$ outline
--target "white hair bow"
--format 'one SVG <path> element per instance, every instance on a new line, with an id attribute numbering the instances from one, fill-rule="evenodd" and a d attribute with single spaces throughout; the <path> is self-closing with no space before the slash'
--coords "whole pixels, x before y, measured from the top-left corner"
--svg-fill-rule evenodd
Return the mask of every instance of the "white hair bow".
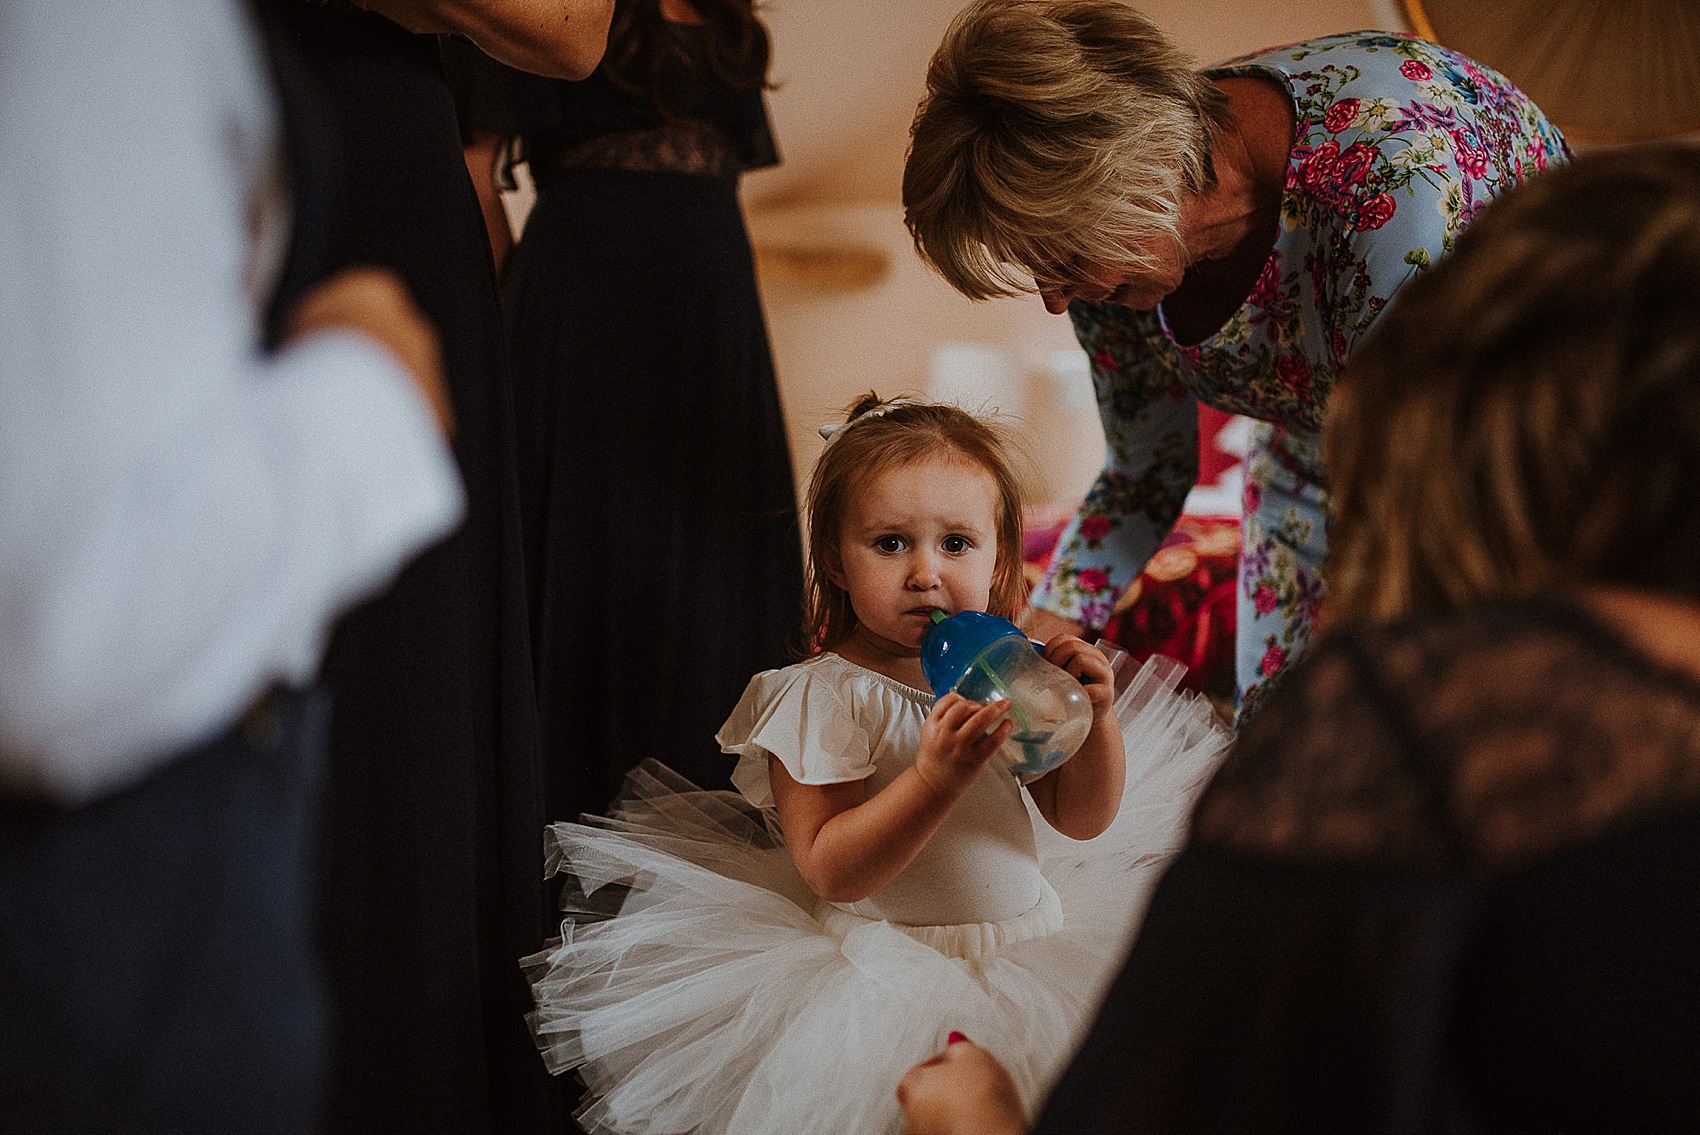
<path id="1" fill-rule="evenodd" d="M 818 427 L 818 433 L 829 444 L 851 427 L 866 419 L 882 417 L 892 410 L 907 406 L 917 406 L 927 404 L 920 400 L 907 398 L 895 398 L 880 404 L 842 423 L 826 424 Z"/>

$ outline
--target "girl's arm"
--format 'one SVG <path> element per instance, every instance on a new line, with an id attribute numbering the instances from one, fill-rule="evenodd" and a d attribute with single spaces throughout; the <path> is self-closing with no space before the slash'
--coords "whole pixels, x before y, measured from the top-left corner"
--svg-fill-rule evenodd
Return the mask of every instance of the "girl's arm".
<path id="1" fill-rule="evenodd" d="M 1045 658 L 1081 680 L 1093 708 L 1093 724 L 1085 741 L 1072 759 L 1026 786 L 1043 818 L 1059 833 L 1077 840 L 1090 839 L 1108 828 L 1119 810 L 1126 773 L 1126 760 L 1120 726 L 1114 711 L 1114 682 L 1111 664 L 1102 652 L 1075 636 L 1061 636 L 1046 643 Z"/>
<path id="2" fill-rule="evenodd" d="M 777 758 L 769 757 L 770 782 L 781 824 L 793 858 L 803 878 L 817 895 L 832 902 L 858 902 L 890 881 L 913 860 L 1012 729 L 1006 717 L 1008 700 L 981 704 L 950 693 L 938 701 L 925 722 L 915 764 L 870 798 L 862 781 L 810 786 L 796 781 Z"/>

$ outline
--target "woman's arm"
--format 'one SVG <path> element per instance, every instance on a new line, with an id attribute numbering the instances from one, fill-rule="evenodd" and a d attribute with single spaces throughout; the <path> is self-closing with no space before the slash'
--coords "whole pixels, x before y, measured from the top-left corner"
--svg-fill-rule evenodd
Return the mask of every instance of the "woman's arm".
<path id="1" fill-rule="evenodd" d="M 797 782 L 777 758 L 769 757 L 770 782 L 782 828 L 798 870 L 815 893 L 828 901 L 855 902 L 884 886 L 915 858 L 1009 733 L 1008 700 L 982 704 L 949 693 L 937 702 L 923 727 L 916 763 L 871 797 L 866 796 L 862 781 L 811 786 Z"/>
<path id="2" fill-rule="evenodd" d="M 1080 628 L 1103 628 L 1116 600 L 1131 586 L 1178 518 L 1198 473 L 1197 400 L 1158 367 L 1131 324 L 1132 313 L 1112 305 L 1074 302 L 1069 309 L 1079 341 L 1089 357 L 1106 447 L 1106 465 L 1058 542 L 1049 569 L 1030 599 L 1030 608 L 1045 611 Z"/>
<path id="3" fill-rule="evenodd" d="M 522 70 L 546 76 L 575 80 L 589 76 L 604 54 L 614 0 L 354 0 L 360 6 L 380 14 L 407 29 L 419 33 L 457 33 L 465 36 L 494 58 Z"/>
<path id="4" fill-rule="evenodd" d="M 1100 650 L 1074 636 L 1056 638 L 1047 643 L 1044 657 L 1081 681 L 1093 708 L 1093 725 L 1081 748 L 1062 765 L 1029 784 L 1027 788 L 1043 818 L 1058 832 L 1073 839 L 1088 840 L 1106 830 L 1119 811 L 1126 771 L 1126 759 L 1120 726 L 1114 710 L 1114 677 L 1110 662 Z"/>

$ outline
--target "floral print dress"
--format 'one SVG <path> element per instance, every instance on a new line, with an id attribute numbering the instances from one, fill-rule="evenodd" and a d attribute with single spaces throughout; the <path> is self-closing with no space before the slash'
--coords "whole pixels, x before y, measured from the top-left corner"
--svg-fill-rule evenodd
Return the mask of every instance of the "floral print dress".
<path id="1" fill-rule="evenodd" d="M 1197 475 L 1197 402 L 1262 422 L 1247 459 L 1236 617 L 1237 697 L 1242 715 L 1304 643 L 1321 599 L 1327 499 L 1317 437 L 1330 389 L 1352 349 L 1405 282 L 1449 250 L 1462 227 L 1494 195 L 1570 155 L 1563 138 L 1537 107 L 1501 75 L 1457 53 L 1416 37 L 1377 32 L 1333 35 L 1236 59 L 1206 71 L 1212 77 L 1272 77 L 1291 93 L 1296 122 L 1274 247 L 1250 296 L 1222 327 L 1197 345 L 1178 343 L 1159 308 L 1139 313 L 1111 304 L 1074 300 L 1068 309 L 1079 341 L 1088 354 L 1107 443 L 1107 464 L 1062 538 L 1032 603 L 1097 628 L 1172 528 Z"/>

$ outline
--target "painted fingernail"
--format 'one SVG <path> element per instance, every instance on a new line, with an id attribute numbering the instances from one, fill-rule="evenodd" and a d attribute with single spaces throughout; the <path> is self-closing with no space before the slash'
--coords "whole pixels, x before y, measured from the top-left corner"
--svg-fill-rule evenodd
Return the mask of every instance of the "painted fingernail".
<path id="1" fill-rule="evenodd" d="M 952 1031 L 948 1034 L 946 1046 L 969 1040 L 964 1034 L 959 1031 Z"/>

